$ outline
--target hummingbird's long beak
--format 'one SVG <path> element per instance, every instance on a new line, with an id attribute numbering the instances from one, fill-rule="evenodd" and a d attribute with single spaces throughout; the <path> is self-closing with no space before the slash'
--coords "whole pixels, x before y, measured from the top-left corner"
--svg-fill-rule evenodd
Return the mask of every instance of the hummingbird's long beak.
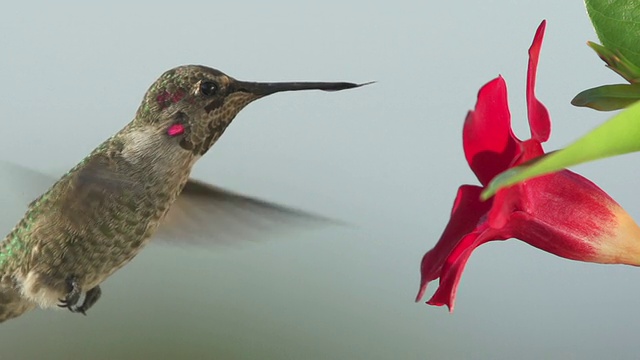
<path id="1" fill-rule="evenodd" d="M 274 82 L 270 83 L 266 82 L 255 82 L 235 81 L 234 85 L 235 91 L 245 92 L 260 96 L 264 96 L 279 92 L 289 91 L 310 90 L 337 91 L 359 87 L 373 83 L 371 82 L 360 84 L 345 82 Z"/>

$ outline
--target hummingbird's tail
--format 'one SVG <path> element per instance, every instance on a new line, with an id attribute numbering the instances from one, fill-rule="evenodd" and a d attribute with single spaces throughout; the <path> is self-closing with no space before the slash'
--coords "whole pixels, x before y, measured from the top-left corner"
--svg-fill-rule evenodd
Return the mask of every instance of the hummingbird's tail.
<path id="1" fill-rule="evenodd" d="M 29 301 L 22 297 L 19 291 L 13 288 L 0 287 L 0 323 L 12 318 L 15 318 L 32 309 L 36 306 L 33 302 Z"/>

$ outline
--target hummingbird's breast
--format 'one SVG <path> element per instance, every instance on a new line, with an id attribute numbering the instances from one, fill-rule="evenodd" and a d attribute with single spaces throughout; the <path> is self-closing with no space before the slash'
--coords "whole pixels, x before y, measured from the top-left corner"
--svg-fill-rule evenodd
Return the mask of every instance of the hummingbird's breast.
<path id="1" fill-rule="evenodd" d="M 86 291 L 97 285 L 133 258 L 149 240 L 186 183 L 195 159 L 189 151 L 176 151 L 174 144 L 163 142 L 163 137 L 152 142 L 147 134 L 126 133 L 108 140 L 57 182 L 52 188 L 31 204 L 23 220 L 4 241 L 19 239 L 21 251 L 15 253 L 16 259 L 0 266 L 3 274 L 12 273 L 22 287 L 23 294 L 44 306 L 54 306 L 67 290 L 66 280 L 70 275 L 78 278 L 82 290 Z"/>

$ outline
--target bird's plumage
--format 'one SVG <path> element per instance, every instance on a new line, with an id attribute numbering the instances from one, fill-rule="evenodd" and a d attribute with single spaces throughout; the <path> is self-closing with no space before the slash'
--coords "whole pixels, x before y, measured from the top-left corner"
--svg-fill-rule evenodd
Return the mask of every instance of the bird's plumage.
<path id="1" fill-rule="evenodd" d="M 122 129 L 104 142 L 30 204 L 24 216 L 0 245 L 0 322 L 19 315 L 38 305 L 42 307 L 63 306 L 74 312 L 85 313 L 98 299 L 101 292 L 99 284 L 131 260 L 148 242 L 173 207 L 172 214 L 165 225 L 168 237 L 187 238 L 194 226 L 221 218 L 214 227 L 205 227 L 201 235 L 216 237 L 233 218 L 234 212 L 251 220 L 248 225 L 262 219 L 306 218 L 304 213 L 233 193 L 188 179 L 193 165 L 214 144 L 241 109 L 254 100 L 276 92 L 313 89 L 332 91 L 358 87 L 350 83 L 257 83 L 238 81 L 214 69 L 201 66 L 182 66 L 166 72 L 149 88 L 133 120 Z M 84 302 L 79 302 L 80 294 L 85 294 Z M 181 228 L 171 221 L 186 225 Z"/>

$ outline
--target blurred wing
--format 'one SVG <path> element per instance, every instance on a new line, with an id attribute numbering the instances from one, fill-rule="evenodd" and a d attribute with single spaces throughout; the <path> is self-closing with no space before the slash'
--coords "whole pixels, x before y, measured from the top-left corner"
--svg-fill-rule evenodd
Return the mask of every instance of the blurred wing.
<path id="1" fill-rule="evenodd" d="M 55 177 L 49 176 L 16 164 L 3 161 L 0 161 L 0 228 L 1 238 L 11 230 L 24 215 L 29 204 L 47 190 L 56 181 Z"/>
<path id="2" fill-rule="evenodd" d="M 265 238 L 271 238 L 285 230 L 293 230 L 303 227 L 342 224 L 337 221 L 236 193 L 198 181 L 190 179 L 169 212 L 154 238 L 172 244 L 188 244 L 211 245 L 236 243 L 240 241 L 255 241 Z M 29 204 L 52 186 L 57 178 L 16 164 L 0 161 L 0 232 L 8 233 L 24 215 Z M 133 185 L 105 171 L 99 171 L 100 167 L 87 166 L 77 177 L 82 184 L 112 189 L 119 187 L 129 187 Z"/>
<path id="3" fill-rule="evenodd" d="M 272 238 L 279 233 L 297 228 L 322 225 L 341 224 L 340 222 L 294 209 L 239 194 L 211 185 L 196 180 L 190 179 L 169 212 L 164 222 L 160 227 L 156 235 L 159 240 L 180 244 L 191 243 L 206 245 L 231 244 L 240 241 L 255 241 L 268 238 Z"/>

